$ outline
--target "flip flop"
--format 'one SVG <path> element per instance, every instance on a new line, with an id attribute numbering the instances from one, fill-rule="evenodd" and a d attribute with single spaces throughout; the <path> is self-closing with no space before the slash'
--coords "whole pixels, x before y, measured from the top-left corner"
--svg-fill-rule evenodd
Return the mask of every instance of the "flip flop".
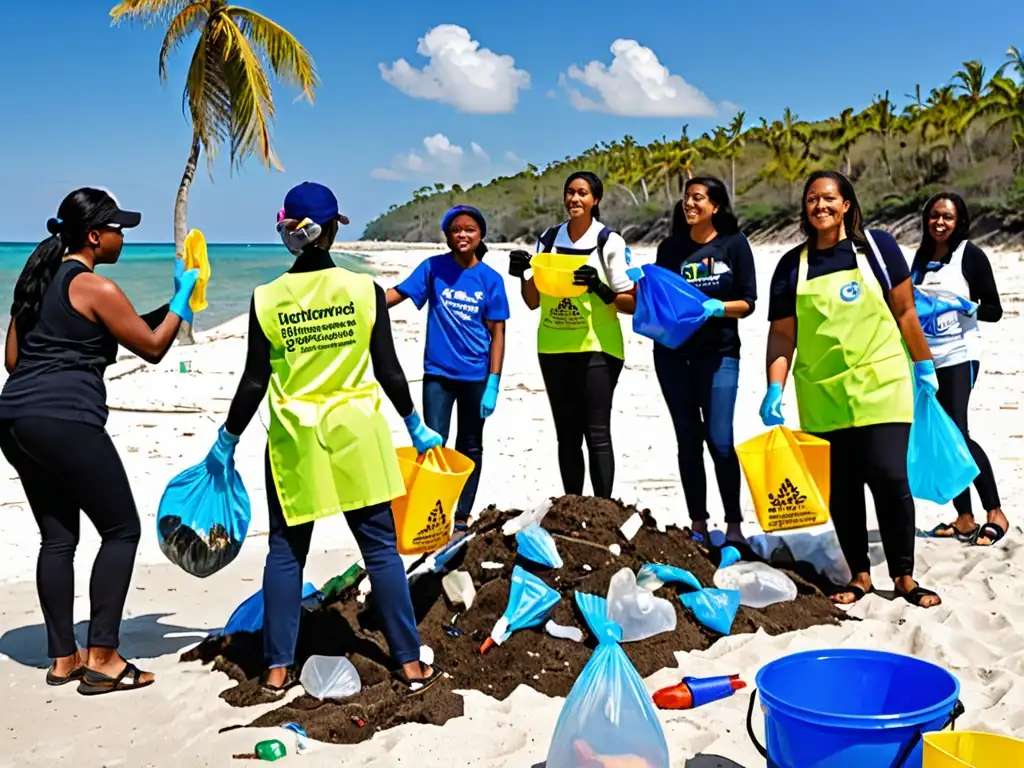
<path id="1" fill-rule="evenodd" d="M 83 665 L 74 669 L 66 676 L 59 676 L 54 673 L 55 665 L 51 665 L 46 675 L 46 683 L 50 686 L 61 686 L 74 681 L 79 680 L 83 677 L 87 668 Z"/>
<path id="2" fill-rule="evenodd" d="M 956 528 L 954 524 L 950 523 L 940 523 L 926 533 L 932 538 L 957 540 L 962 543 L 972 543 L 980 530 L 980 526 L 976 525 L 969 533 L 965 533 Z"/>
<path id="3" fill-rule="evenodd" d="M 300 684 L 300 680 L 295 674 L 293 669 L 289 668 L 286 674 L 285 681 L 282 686 L 271 686 L 266 682 L 267 676 L 265 672 L 260 683 L 260 691 L 271 698 L 278 699 L 282 698 L 286 692 Z"/>
<path id="4" fill-rule="evenodd" d="M 902 598 L 915 607 L 922 607 L 921 604 L 923 598 L 931 596 L 934 597 L 940 597 L 938 594 L 917 584 L 910 592 L 904 592 L 894 587 L 895 595 Z M 941 603 L 930 606 L 926 606 L 929 608 L 938 607 Z"/>
<path id="5" fill-rule="evenodd" d="M 395 672 L 394 677 L 400 682 L 408 688 L 407 696 L 416 696 L 422 694 L 440 680 L 444 676 L 444 672 L 437 665 L 432 665 L 432 673 L 428 677 L 414 680 L 408 679 L 405 675 L 400 672 Z"/>
<path id="6" fill-rule="evenodd" d="M 126 662 L 125 667 L 117 677 L 111 677 L 90 669 L 85 669 L 77 690 L 81 695 L 100 695 L 119 691 L 139 689 L 152 685 L 155 680 L 140 682 L 139 678 L 143 673 L 132 662 Z"/>
<path id="7" fill-rule="evenodd" d="M 873 585 L 865 590 L 856 585 L 848 584 L 829 597 L 833 604 L 842 606 L 847 605 L 852 605 L 864 598 L 868 594 L 874 593 L 874 589 Z M 839 595 L 850 593 L 854 596 L 854 600 L 850 602 L 839 602 L 833 599 Z"/>
<path id="8" fill-rule="evenodd" d="M 978 530 L 972 542 L 973 546 L 986 547 L 993 546 L 1005 536 L 1006 532 L 999 524 L 987 522 Z M 988 544 L 980 544 L 977 540 L 982 537 L 986 537 L 990 540 Z"/>

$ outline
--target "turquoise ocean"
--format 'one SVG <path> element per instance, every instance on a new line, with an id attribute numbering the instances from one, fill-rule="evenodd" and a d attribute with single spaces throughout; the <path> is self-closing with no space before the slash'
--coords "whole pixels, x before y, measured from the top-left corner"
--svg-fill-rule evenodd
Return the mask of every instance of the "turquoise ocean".
<path id="1" fill-rule="evenodd" d="M 293 262 L 293 256 L 279 244 L 208 244 L 208 254 L 211 265 L 211 276 L 207 291 L 208 307 L 196 316 L 195 327 L 199 330 L 209 329 L 247 312 L 253 289 L 285 272 Z M 173 292 L 173 244 L 138 244 L 126 243 L 118 264 L 98 267 L 97 272 L 115 281 L 124 291 L 140 313 L 154 309 L 169 301 Z M 37 244 L 0 242 L 0 327 L 6 332 L 14 286 L 28 257 Z"/>

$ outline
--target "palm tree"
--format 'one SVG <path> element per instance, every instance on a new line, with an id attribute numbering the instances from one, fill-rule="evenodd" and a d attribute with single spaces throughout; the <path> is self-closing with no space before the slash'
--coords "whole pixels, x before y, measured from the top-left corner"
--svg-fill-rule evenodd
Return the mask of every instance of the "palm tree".
<path id="1" fill-rule="evenodd" d="M 843 173 L 852 178 L 853 169 L 852 164 L 852 148 L 866 132 L 865 123 L 855 112 L 853 108 L 845 108 L 837 118 L 829 120 L 825 127 L 820 131 L 820 137 L 830 141 L 836 153 L 842 158 L 841 165 Z"/>
<path id="2" fill-rule="evenodd" d="M 218 151 L 226 142 L 232 170 L 239 168 L 249 156 L 257 155 L 268 169 L 282 169 L 273 148 L 270 129 L 276 112 L 266 66 L 281 83 L 297 87 L 311 104 L 319 82 L 311 56 L 290 32 L 264 16 L 246 8 L 229 4 L 224 0 L 124 0 L 109 11 L 114 24 L 131 22 L 148 25 L 158 21 L 168 23 L 158 61 L 160 79 L 167 81 L 167 59 L 190 35 L 199 34 L 185 83 L 184 102 L 193 128 L 190 150 L 175 201 L 174 232 L 176 258 L 183 258 L 189 188 L 194 178 L 201 151 L 205 152 L 210 173 Z M 184 322 L 178 340 L 195 341 L 191 328 Z"/>
<path id="3" fill-rule="evenodd" d="M 974 162 L 969 130 L 971 124 L 979 115 L 987 87 L 986 70 L 983 64 L 978 60 L 963 61 L 962 69 L 953 74 L 954 88 L 962 92 L 964 101 L 962 110 L 956 125 L 956 133 L 961 136 L 965 147 L 969 164 Z"/>
<path id="4" fill-rule="evenodd" d="M 729 144 L 727 148 L 725 156 L 729 159 L 731 176 L 730 181 L 730 197 L 735 203 L 736 189 L 736 159 L 744 146 L 743 129 L 743 125 L 745 117 L 745 112 L 740 111 L 733 117 L 728 127 Z"/>
<path id="5" fill-rule="evenodd" d="M 987 95 L 979 114 L 994 118 L 988 128 L 988 133 L 1004 127 L 1010 128 L 1012 145 L 1015 151 L 1015 164 L 1018 170 L 1024 169 L 1024 83 L 1019 84 L 1003 74 L 996 74 L 989 83 Z"/>
<path id="6" fill-rule="evenodd" d="M 889 100 L 889 92 L 886 90 L 884 97 L 876 94 L 871 105 L 859 115 L 864 122 L 865 133 L 877 134 L 881 140 L 881 148 L 880 155 L 891 184 L 896 186 L 889 153 L 889 142 L 899 129 L 899 119 L 895 112 L 894 104 Z"/>

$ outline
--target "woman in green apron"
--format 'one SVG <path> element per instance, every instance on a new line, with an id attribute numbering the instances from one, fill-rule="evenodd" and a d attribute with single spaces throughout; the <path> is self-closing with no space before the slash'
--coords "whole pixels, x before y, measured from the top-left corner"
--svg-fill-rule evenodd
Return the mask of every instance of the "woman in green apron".
<path id="1" fill-rule="evenodd" d="M 862 217 L 852 184 L 840 173 L 822 170 L 810 176 L 804 191 L 800 225 L 808 240 L 782 257 L 772 279 L 769 309 L 770 330 L 767 345 L 768 390 L 760 409 L 765 426 L 782 425 L 782 392 L 795 354 L 792 370 L 801 428 L 830 442 L 831 468 L 830 514 L 853 579 L 832 598 L 836 603 L 851 604 L 872 591 L 864 486 L 871 490 L 889 571 L 897 594 L 915 606 L 938 606 L 940 598 L 914 581 L 915 509 L 908 482 L 907 459 L 915 386 L 938 389 L 931 354 L 916 313 L 909 268 L 895 240 L 885 232 L 862 230 Z"/>
<path id="2" fill-rule="evenodd" d="M 264 612 L 263 639 L 268 671 L 261 690 L 276 699 L 297 682 L 294 666 L 301 611 L 302 576 L 315 520 L 343 512 L 362 555 L 390 651 L 399 670 L 394 674 L 412 693 L 420 693 L 441 677 L 441 670 L 420 663 L 420 642 L 405 571 L 398 549 L 390 501 L 406 493 L 389 427 L 381 409 L 381 389 L 402 416 L 419 453 L 442 444 L 439 435 L 426 427 L 414 408 L 407 382 L 395 352 L 384 291 L 368 276 L 336 267 L 329 250 L 341 224 L 348 224 L 332 192 L 322 185 L 306 182 L 289 191 L 277 229 L 296 260 L 289 272 L 255 290 L 250 311 L 247 358 L 243 375 L 219 436 L 220 454 L 229 456 L 269 390 L 270 418 L 265 466 L 269 519 L 269 548 L 263 580 Z"/>

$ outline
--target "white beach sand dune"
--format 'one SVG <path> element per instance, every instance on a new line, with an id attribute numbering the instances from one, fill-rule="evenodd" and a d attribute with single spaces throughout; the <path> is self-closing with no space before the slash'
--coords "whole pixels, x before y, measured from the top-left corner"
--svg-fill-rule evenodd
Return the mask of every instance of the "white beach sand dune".
<path id="1" fill-rule="evenodd" d="M 44 684 L 45 640 L 33 582 L 38 535 L 15 472 L 4 462 L 0 470 L 0 684 L 6 691 L 0 727 L 0 766 L 227 766 L 262 738 L 281 737 L 292 751 L 292 737 L 282 730 L 219 729 L 252 721 L 264 709 L 233 709 L 218 698 L 228 680 L 204 667 L 177 664 L 178 654 L 224 623 L 235 606 L 260 586 L 267 528 L 263 464 L 265 432 L 258 417 L 240 442 L 237 460 L 254 505 L 249 540 L 235 564 L 202 582 L 166 563 L 156 542 L 155 510 L 168 479 L 205 456 L 225 415 L 244 361 L 246 321 L 241 318 L 203 336 L 195 347 L 175 347 L 158 367 L 127 358 L 109 371 L 110 430 L 126 465 L 143 522 L 143 537 L 123 627 L 123 652 L 158 673 L 158 684 L 146 691 L 87 699 L 68 687 L 49 690 Z M 993 550 L 919 538 L 916 573 L 921 583 L 943 594 L 944 605 L 928 611 L 872 594 L 850 611 L 861 620 L 771 638 L 763 633 L 724 638 L 702 653 L 677 654 L 679 669 L 663 670 L 647 680 L 651 691 L 685 675 L 741 674 L 751 684 L 760 665 L 789 652 L 821 647 L 869 647 L 908 653 L 942 664 L 959 677 L 967 712 L 957 727 L 1024 734 L 1024 615 L 1021 511 L 1015 503 L 1024 488 L 1024 419 L 1022 415 L 1024 271 L 1015 252 L 993 255 L 1006 312 L 1000 325 L 987 327 L 982 373 L 972 401 L 971 431 L 991 457 L 1012 529 L 1006 540 Z M 309 766 L 533 766 L 543 762 L 561 703 L 523 686 L 502 703 L 475 692 L 466 693 L 466 716 L 441 727 L 407 726 L 382 733 L 362 745 L 343 747 L 317 745 L 309 755 L 290 759 Z M 486 451 L 478 504 L 524 508 L 560 489 L 551 419 L 535 355 L 536 318 L 519 302 L 517 285 L 507 281 L 512 308 L 502 395 L 485 432 Z M 663 521 L 685 521 L 672 428 L 652 367 L 651 343 L 627 331 L 627 364 L 616 393 L 613 429 L 617 459 L 616 495 L 651 509 Z M 747 768 L 764 764 L 747 741 L 744 722 L 748 698 L 747 691 L 691 712 L 660 713 L 676 766 L 698 755 L 722 755 Z M 754 316 L 741 324 L 744 343 L 735 432 L 738 443 L 763 431 L 756 413 L 764 390 L 763 364 L 768 282 L 782 248 L 758 248 L 760 301 Z M 319 523 L 305 577 L 318 584 L 347 567 L 359 555 L 341 516 Z M 424 317 L 406 302 L 391 314 L 399 354 L 419 403 Z M 76 620 L 86 621 L 89 571 L 99 540 L 85 521 L 77 561 Z M 432 251 L 395 249 L 372 254 L 384 285 L 390 285 Z M 953 509 L 922 503 L 917 508 L 919 529 L 950 518 Z M 892 587 L 876 543 L 874 578 L 879 590 Z M 398 445 L 408 442 L 399 417 L 385 406 Z M 721 522 L 721 504 L 714 489 L 708 497 L 713 521 Z M 496 248 L 487 258 L 503 274 L 508 256 Z M 791 422 L 798 418 L 790 391 L 784 409 Z M 744 495 L 745 515 L 754 520 L 748 495 Z M 649 249 L 637 249 L 638 260 L 652 258 Z"/>

